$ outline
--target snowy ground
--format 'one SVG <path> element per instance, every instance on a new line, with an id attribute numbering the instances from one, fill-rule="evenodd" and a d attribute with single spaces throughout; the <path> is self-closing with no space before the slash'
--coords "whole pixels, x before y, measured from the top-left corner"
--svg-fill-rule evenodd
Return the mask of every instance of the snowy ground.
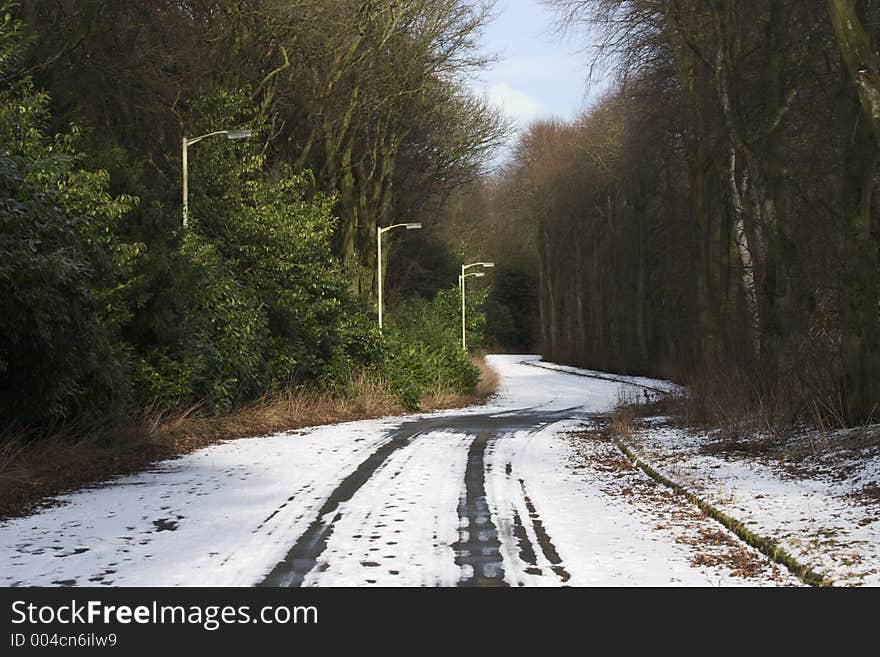
<path id="1" fill-rule="evenodd" d="M 730 449 L 715 437 L 694 434 L 667 426 L 661 419 L 655 419 L 633 437 L 632 442 L 651 462 L 670 477 L 692 489 L 721 510 L 744 522 L 759 535 L 774 538 L 799 561 L 828 576 L 835 585 L 880 585 L 880 499 L 880 450 L 875 446 L 847 445 L 846 435 L 816 446 L 815 437 L 805 436 L 780 447 L 765 448 L 759 435 Z"/>
<path id="2" fill-rule="evenodd" d="M 632 466 L 611 443 L 598 437 L 599 432 L 583 431 L 583 422 L 561 423 L 537 433 L 520 432 L 504 440 L 497 441 L 491 457 L 490 502 L 501 521 L 509 585 L 640 586 L 715 586 L 798 585 L 798 580 L 737 540 L 732 534 Z M 570 579 L 553 567 L 553 555 L 541 550 L 540 524 L 552 538 L 560 564 Z M 516 517 L 534 520 L 524 523 L 528 540 L 516 541 Z"/>
<path id="3" fill-rule="evenodd" d="M 546 362 L 542 361 L 528 361 L 530 364 L 544 369 L 615 382 L 628 383 L 633 383 L 639 386 L 644 386 L 649 392 L 656 391 L 662 391 L 668 393 L 674 393 L 681 392 L 682 388 L 672 382 L 635 376 L 626 376 Z M 640 390 L 628 386 L 629 392 L 637 396 Z"/>
<path id="4" fill-rule="evenodd" d="M 61 498 L 59 506 L 0 524 L 0 583 L 5 585 L 204 586 L 239 585 L 677 585 L 784 585 L 798 582 L 628 464 L 598 433 L 590 430 L 600 414 L 609 412 L 630 387 L 624 378 L 594 379 L 518 364 L 526 357 L 489 357 L 501 376 L 501 393 L 486 407 L 344 424 L 224 443 Z"/>

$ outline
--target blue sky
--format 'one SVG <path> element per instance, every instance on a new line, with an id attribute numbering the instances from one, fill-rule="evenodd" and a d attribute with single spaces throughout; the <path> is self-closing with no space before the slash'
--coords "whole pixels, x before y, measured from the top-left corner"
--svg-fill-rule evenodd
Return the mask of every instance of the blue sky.
<path id="1" fill-rule="evenodd" d="M 587 79 L 590 57 L 584 50 L 588 44 L 582 34 L 572 38 L 562 36 L 555 31 L 556 14 L 536 0 L 497 0 L 495 20 L 486 27 L 482 39 L 485 51 L 500 54 L 500 60 L 482 73 L 471 84 L 477 93 L 484 94 L 504 111 L 521 130 L 536 119 L 553 117 L 568 120 L 574 119 L 598 91 L 595 83 L 588 96 Z"/>

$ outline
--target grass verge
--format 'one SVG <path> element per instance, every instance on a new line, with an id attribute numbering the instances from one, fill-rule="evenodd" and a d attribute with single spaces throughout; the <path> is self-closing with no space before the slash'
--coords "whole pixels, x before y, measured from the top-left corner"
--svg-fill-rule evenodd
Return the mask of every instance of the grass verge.
<path id="1" fill-rule="evenodd" d="M 124 426 L 112 425 L 78 428 L 66 427 L 47 434 L 8 429 L 0 435 L 0 519 L 24 515 L 43 505 L 51 504 L 51 497 L 118 476 L 141 471 L 157 461 L 178 457 L 221 441 L 269 434 L 313 426 L 405 414 L 405 410 L 381 380 L 364 374 L 355 376 L 345 392 L 319 393 L 312 391 L 291 391 L 265 398 L 222 415 L 207 415 L 197 407 L 175 414 L 145 412 Z M 421 411 L 430 411 L 474 405 L 485 402 L 497 390 L 498 376 L 483 358 L 473 361 L 480 371 L 480 381 L 472 394 L 465 395 L 439 386 L 422 398 Z"/>
<path id="2" fill-rule="evenodd" d="M 695 505 L 707 516 L 718 522 L 732 532 L 742 540 L 791 572 L 805 583 L 814 587 L 832 586 L 832 582 L 819 573 L 800 563 L 774 540 L 760 536 L 752 531 L 740 521 L 728 515 L 677 482 L 670 479 L 658 471 L 625 442 L 625 438 L 631 434 L 631 407 L 624 407 L 622 412 L 615 414 L 609 427 L 609 436 L 616 446 L 632 463 L 655 481 L 665 486 Z"/>

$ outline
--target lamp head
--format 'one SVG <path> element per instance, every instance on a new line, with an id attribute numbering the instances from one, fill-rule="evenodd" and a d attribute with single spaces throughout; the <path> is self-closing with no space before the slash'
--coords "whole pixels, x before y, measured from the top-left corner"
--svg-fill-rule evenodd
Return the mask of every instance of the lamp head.
<path id="1" fill-rule="evenodd" d="M 422 228 L 422 224 L 420 223 L 406 223 L 405 226 L 407 230 L 420 229 Z"/>
<path id="2" fill-rule="evenodd" d="M 254 130 L 230 130 L 225 133 L 228 140 L 240 140 L 249 138 L 254 135 Z"/>

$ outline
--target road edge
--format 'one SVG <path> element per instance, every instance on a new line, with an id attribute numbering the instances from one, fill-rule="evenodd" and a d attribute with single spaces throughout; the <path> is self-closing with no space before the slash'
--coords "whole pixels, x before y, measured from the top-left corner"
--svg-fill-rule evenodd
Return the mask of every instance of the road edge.
<path id="1" fill-rule="evenodd" d="M 670 395 L 670 391 L 661 389 L 627 380 L 622 374 L 620 379 L 612 376 L 603 376 L 596 374 L 588 374 L 581 372 L 574 372 L 545 366 L 550 363 L 541 364 L 545 361 L 522 361 L 518 364 L 529 366 L 556 373 L 595 379 L 639 387 L 662 395 Z"/>
<path id="2" fill-rule="evenodd" d="M 832 580 L 801 563 L 777 543 L 775 540 L 760 536 L 751 530 L 742 522 L 725 513 L 690 490 L 660 472 L 619 437 L 610 434 L 610 439 L 625 457 L 652 479 L 680 495 L 699 508 L 704 515 L 714 520 L 736 535 L 742 541 L 756 549 L 776 563 L 783 566 L 807 585 L 814 587 L 833 587 Z"/>
<path id="3" fill-rule="evenodd" d="M 660 472 L 617 435 L 612 435 L 610 428 L 608 435 L 619 451 L 631 462 L 653 480 L 663 485 L 698 507 L 703 514 L 719 523 L 748 545 L 756 549 L 776 563 L 784 567 L 804 583 L 812 587 L 833 587 L 833 581 L 797 560 L 774 540 L 759 535 L 752 531 L 742 522 L 725 513 L 690 490 Z M 520 364 L 562 374 L 604 380 L 638 387 L 665 395 L 671 394 L 663 390 L 623 379 L 563 370 L 542 365 L 540 361 L 522 361 Z"/>

